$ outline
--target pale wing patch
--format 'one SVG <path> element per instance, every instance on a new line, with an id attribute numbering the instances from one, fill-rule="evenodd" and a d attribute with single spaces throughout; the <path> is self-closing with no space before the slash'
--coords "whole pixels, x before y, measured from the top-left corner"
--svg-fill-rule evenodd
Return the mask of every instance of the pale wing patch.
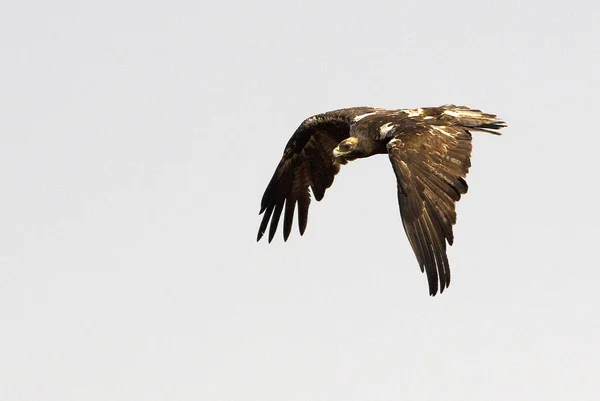
<path id="1" fill-rule="evenodd" d="M 481 117 L 481 112 L 465 108 L 454 108 L 452 109 L 447 109 L 442 113 L 453 117 Z"/>
<path id="2" fill-rule="evenodd" d="M 407 177 L 411 177 L 411 172 L 407 164 L 402 160 L 400 160 L 400 168 L 405 176 Z"/>
<path id="3" fill-rule="evenodd" d="M 390 149 L 394 146 L 395 146 L 394 144 L 398 142 L 400 142 L 400 140 L 396 138 L 395 138 L 391 140 L 387 143 L 386 147 L 389 149 Z"/>
<path id="4" fill-rule="evenodd" d="M 381 138 L 383 139 L 391 130 L 395 128 L 395 125 L 392 123 L 388 122 L 380 127 L 379 132 Z"/>
<path id="5" fill-rule="evenodd" d="M 401 109 L 401 111 L 402 111 L 408 115 L 408 117 L 414 117 L 422 115 L 424 111 L 422 108 L 419 108 L 415 109 Z"/>
<path id="6" fill-rule="evenodd" d="M 439 126 L 431 125 L 429 128 L 441 134 L 445 135 L 449 137 L 454 138 L 454 136 L 450 133 L 446 131 L 445 131 L 443 126 Z"/>
<path id="7" fill-rule="evenodd" d="M 370 115 L 376 114 L 377 112 L 378 111 L 374 111 L 372 112 L 366 113 L 358 116 L 353 119 L 353 123 L 357 122 L 366 117 Z"/>
<path id="8" fill-rule="evenodd" d="M 442 113 L 453 117 L 460 117 L 458 116 L 462 115 L 454 110 L 446 110 Z"/>
<path id="9" fill-rule="evenodd" d="M 455 158 L 448 155 L 442 155 L 443 159 L 444 159 L 458 166 L 462 165 L 462 162 L 458 159 Z"/>

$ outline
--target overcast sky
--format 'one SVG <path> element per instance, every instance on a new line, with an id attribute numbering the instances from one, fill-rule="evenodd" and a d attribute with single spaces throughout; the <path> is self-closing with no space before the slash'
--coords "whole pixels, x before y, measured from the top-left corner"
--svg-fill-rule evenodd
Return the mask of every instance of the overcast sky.
<path id="1" fill-rule="evenodd" d="M 340 400 L 597 400 L 600 349 L 599 174 L 600 6 L 597 1 L 544 2 L 461 0 L 432 2 L 354 1 L 255 2 L 13 1 L 4 4 L 0 16 L 0 264 L 0 398 L 4 400 L 211 400 L 303 401 Z M 322 202 L 312 202 L 307 231 L 301 238 L 295 227 L 287 244 L 278 236 L 271 244 L 255 242 L 260 199 L 290 136 L 304 118 L 327 110 L 356 106 L 409 108 L 447 103 L 466 105 L 500 115 L 510 126 L 501 137 L 475 132 L 469 193 L 459 202 L 454 246 L 448 250 L 453 282 L 445 293 L 432 298 L 404 233 L 398 210 L 394 173 L 385 155 L 357 161 L 345 166 Z"/>

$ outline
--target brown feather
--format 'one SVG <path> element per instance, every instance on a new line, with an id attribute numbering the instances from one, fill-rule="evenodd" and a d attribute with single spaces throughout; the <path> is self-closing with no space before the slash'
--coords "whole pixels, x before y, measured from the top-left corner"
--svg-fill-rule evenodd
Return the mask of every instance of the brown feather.
<path id="1" fill-rule="evenodd" d="M 464 179 L 469 169 L 471 146 L 464 143 L 471 138 L 464 133 L 464 128 L 439 126 L 433 128 L 425 126 L 418 126 L 399 134 L 388 145 L 390 159 L 398 180 L 399 192 L 399 203 L 404 226 L 420 266 L 427 274 L 431 295 L 441 292 L 450 284 L 450 271 L 446 251 L 446 242 L 452 244 L 454 240 L 452 226 L 456 221 L 455 204 L 468 189 Z"/>
<path id="2" fill-rule="evenodd" d="M 342 162 L 333 156 L 333 150 L 338 144 L 349 136 L 350 126 L 349 121 L 355 116 L 366 113 L 375 109 L 369 108 L 354 108 L 334 111 L 311 117 L 303 122 L 288 142 L 281 160 L 263 195 L 261 202 L 260 214 L 264 213 L 257 236 L 257 241 L 261 239 L 270 220 L 269 235 L 269 242 L 273 239 L 285 204 L 283 236 L 286 241 L 291 231 L 296 205 L 298 205 L 298 222 L 300 235 L 304 233 L 307 225 L 311 188 L 315 198 L 318 202 L 323 198 L 327 189 L 332 185 L 335 175 L 339 172 Z"/>

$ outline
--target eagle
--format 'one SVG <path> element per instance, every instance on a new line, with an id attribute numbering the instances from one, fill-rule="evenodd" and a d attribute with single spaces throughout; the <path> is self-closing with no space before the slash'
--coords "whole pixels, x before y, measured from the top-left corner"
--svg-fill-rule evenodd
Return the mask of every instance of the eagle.
<path id="1" fill-rule="evenodd" d="M 259 215 L 263 214 L 256 241 L 261 240 L 269 224 L 268 242 L 272 242 L 283 212 L 283 237 L 286 242 L 291 232 L 296 207 L 300 235 L 304 234 L 307 224 L 311 193 L 317 201 L 321 200 L 342 166 L 353 160 L 380 154 L 388 154 L 396 178 L 399 208 L 403 226 L 422 272 L 426 273 L 431 297 L 449 287 L 450 273 L 446 244 L 453 245 L 453 226 L 456 222 L 456 204 L 468 188 L 465 178 L 471 165 L 470 158 L 472 147 L 471 130 L 500 135 L 497 130 L 508 126 L 495 115 L 464 106 L 444 105 L 439 107 L 391 110 L 371 107 L 358 107 L 335 110 L 312 116 L 303 121 L 287 143 L 281 159 L 262 197 Z"/>

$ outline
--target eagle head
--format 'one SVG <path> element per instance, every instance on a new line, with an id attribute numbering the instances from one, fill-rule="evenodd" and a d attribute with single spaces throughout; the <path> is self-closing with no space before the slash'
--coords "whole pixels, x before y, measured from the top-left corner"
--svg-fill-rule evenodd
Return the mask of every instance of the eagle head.
<path id="1" fill-rule="evenodd" d="M 346 156 L 352 153 L 356 148 L 358 144 L 358 138 L 354 137 L 349 137 L 338 144 L 338 145 L 333 151 L 333 156 L 337 158 L 340 157 Z"/>

